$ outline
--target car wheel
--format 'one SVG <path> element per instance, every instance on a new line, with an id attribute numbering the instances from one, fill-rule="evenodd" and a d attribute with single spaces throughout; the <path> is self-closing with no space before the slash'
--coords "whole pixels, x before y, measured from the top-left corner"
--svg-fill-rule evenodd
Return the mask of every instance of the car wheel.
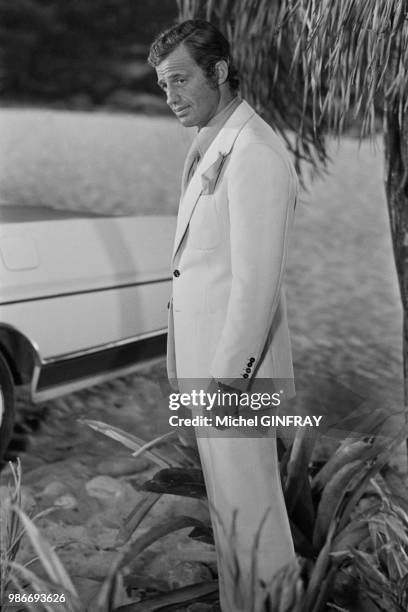
<path id="1" fill-rule="evenodd" d="M 6 361 L 0 352 L 0 459 L 3 458 L 6 452 L 13 433 L 15 412 L 14 401 L 14 387 L 12 375 Z"/>

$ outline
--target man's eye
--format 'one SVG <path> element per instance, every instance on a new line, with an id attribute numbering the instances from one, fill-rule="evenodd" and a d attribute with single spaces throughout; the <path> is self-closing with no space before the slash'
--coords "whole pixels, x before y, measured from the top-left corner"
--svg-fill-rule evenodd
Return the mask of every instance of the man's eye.
<path id="1" fill-rule="evenodd" d="M 180 78 L 175 81 L 178 83 L 182 84 L 186 81 L 185 80 L 184 78 Z"/>

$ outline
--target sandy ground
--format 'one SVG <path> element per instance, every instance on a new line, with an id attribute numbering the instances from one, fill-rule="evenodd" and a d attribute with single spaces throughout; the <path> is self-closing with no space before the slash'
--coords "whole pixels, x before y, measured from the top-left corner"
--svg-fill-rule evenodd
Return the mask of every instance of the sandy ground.
<path id="1" fill-rule="evenodd" d="M 333 145 L 333 164 L 330 168 L 330 175 L 316 181 L 299 203 L 289 257 L 286 288 L 297 382 L 300 396 L 307 397 L 308 408 L 323 401 L 325 409 L 344 411 L 343 399 L 327 392 L 327 385 L 322 379 L 329 377 L 387 411 L 402 410 L 401 312 L 382 183 L 382 162 L 381 147 L 375 154 L 367 142 L 359 152 L 356 141 L 345 140 L 339 150 Z M 168 429 L 166 403 L 161 394 L 158 382 L 165 374 L 163 363 L 145 371 L 34 407 L 23 393 L 19 399 L 19 424 L 9 457 L 21 454 L 27 500 L 36 511 L 56 503 L 57 509 L 40 524 L 46 536 L 54 544 L 87 601 L 107 571 L 115 555 L 114 544 L 119 522 L 141 496 L 136 486 L 157 469 L 142 460 L 128 474 L 128 453 L 119 445 L 93 432 L 77 421 L 78 416 L 99 419 L 126 428 L 147 440 Z M 139 570 L 146 576 L 160 577 L 168 587 L 209 578 L 213 554 L 209 548 L 201 552 L 184 537 L 170 537 L 141 557 Z M 148 520 L 156 520 L 169 514 L 186 512 L 186 503 L 174 498 L 164 501 Z M 92 496 L 92 480 L 101 476 L 112 478 L 102 482 L 102 494 Z M 193 512 L 205 512 L 193 502 L 188 508 Z M 73 506 L 64 507 L 64 494 Z M 3 471 L 0 482 L 6 482 L 7 474 Z M 172 572 L 176 564 L 179 568 L 177 577 Z M 394 422 L 391 429 L 398 429 L 398 423 Z"/>

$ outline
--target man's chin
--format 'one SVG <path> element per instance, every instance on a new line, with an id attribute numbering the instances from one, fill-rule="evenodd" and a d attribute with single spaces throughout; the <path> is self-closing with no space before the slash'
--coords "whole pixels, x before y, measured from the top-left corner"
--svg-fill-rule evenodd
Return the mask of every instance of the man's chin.
<path id="1" fill-rule="evenodd" d="M 177 117 L 180 123 L 185 127 L 192 127 L 197 124 L 190 118 L 186 116 L 179 116 Z"/>

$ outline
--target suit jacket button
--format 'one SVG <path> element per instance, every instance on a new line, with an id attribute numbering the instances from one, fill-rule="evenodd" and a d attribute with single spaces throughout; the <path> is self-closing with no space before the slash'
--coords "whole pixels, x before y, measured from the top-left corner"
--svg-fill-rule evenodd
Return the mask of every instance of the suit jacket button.
<path id="1" fill-rule="evenodd" d="M 173 273 L 174 277 L 179 277 L 180 275 L 180 271 L 177 269 L 175 269 Z"/>
<path id="2" fill-rule="evenodd" d="M 167 309 L 171 308 L 170 307 L 170 300 L 167 304 Z"/>
<path id="3" fill-rule="evenodd" d="M 247 367 L 250 368 L 252 367 L 252 363 L 254 363 L 250 361 L 247 363 Z"/>
<path id="4" fill-rule="evenodd" d="M 244 373 L 243 376 L 243 378 L 248 378 L 248 374 L 246 373 Z"/>
<path id="5" fill-rule="evenodd" d="M 246 372 L 249 373 L 251 372 L 251 368 L 246 368 Z"/>
<path id="6" fill-rule="evenodd" d="M 252 363 L 256 362 L 254 361 L 256 360 L 252 357 L 248 360 Z"/>

